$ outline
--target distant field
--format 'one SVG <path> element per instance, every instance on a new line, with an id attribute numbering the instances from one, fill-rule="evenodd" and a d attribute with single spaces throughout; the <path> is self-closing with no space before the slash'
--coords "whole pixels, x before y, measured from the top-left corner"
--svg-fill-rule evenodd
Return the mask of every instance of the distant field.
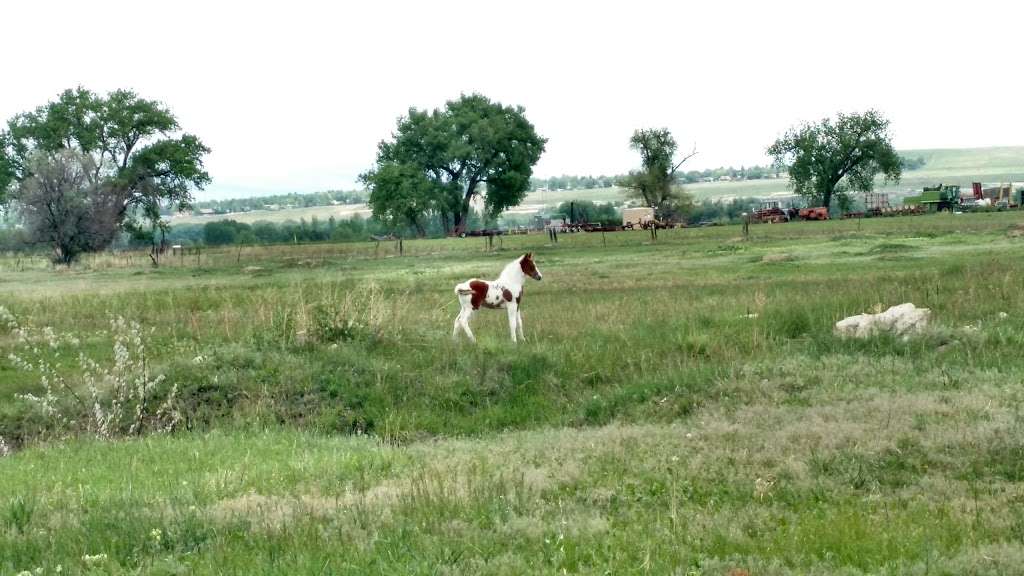
<path id="1" fill-rule="evenodd" d="M 275 211 L 267 210 L 200 216 L 185 215 L 172 218 L 170 224 L 199 224 L 228 219 L 248 223 L 260 221 L 281 222 L 289 220 L 311 219 L 315 218 L 326 220 L 332 216 L 338 219 L 347 219 L 357 215 L 367 217 L 371 213 L 365 204 L 350 205 L 322 206 L 279 210 Z"/>
<path id="2" fill-rule="evenodd" d="M 877 191 L 890 193 L 910 193 L 927 185 L 958 184 L 966 188 L 974 181 L 981 181 L 987 185 L 1005 182 L 1024 182 L 1024 146 L 965 149 L 907 150 L 900 153 L 912 157 L 924 156 L 927 162 L 922 169 L 906 172 L 899 184 L 885 184 L 879 178 Z M 172 224 L 197 224 L 226 219 L 249 223 L 262 220 L 276 222 L 316 218 L 325 220 L 333 216 L 338 219 L 350 218 L 354 215 L 369 216 L 371 212 L 364 204 L 345 206 L 330 206 L 203 216 L 183 216 L 172 219 Z M 790 193 L 788 178 L 781 179 L 689 184 L 685 188 L 699 200 L 711 198 L 723 200 L 746 197 L 765 197 Z M 511 214 L 532 214 L 572 200 L 587 200 L 597 202 L 614 202 L 626 200 L 625 190 L 617 187 L 603 188 L 531 192 L 520 206 L 507 212 Z"/>

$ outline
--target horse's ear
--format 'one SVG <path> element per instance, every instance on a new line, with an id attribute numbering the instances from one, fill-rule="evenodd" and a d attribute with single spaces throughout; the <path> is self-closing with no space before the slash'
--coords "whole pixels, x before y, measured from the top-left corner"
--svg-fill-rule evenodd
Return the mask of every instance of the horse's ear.
<path id="1" fill-rule="evenodd" d="M 526 259 L 532 259 L 532 252 L 529 252 L 524 255 L 525 260 Z"/>

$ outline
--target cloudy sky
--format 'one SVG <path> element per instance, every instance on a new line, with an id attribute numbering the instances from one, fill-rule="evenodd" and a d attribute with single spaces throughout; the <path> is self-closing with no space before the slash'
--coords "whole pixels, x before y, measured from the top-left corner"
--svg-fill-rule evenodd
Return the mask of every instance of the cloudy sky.
<path id="1" fill-rule="evenodd" d="M 78 84 L 99 92 L 125 87 L 169 105 L 187 131 L 197 134 L 214 150 L 206 162 L 214 182 L 200 199 L 355 187 L 355 176 L 373 164 L 376 142 L 387 137 L 408 107 L 434 108 L 464 92 L 480 92 L 503 103 L 518 104 L 549 142 L 536 175 L 623 173 L 638 163 L 627 142 L 635 127 L 669 127 L 684 148 L 698 147 L 691 168 L 764 163 L 763 149 L 791 124 L 836 113 L 876 108 L 889 117 L 899 149 L 1024 145 L 1024 3 L 1007 1 L 709 2 L 494 2 L 478 1 L 274 2 L 54 2 L 5 2 L 0 8 L 4 53 L 0 91 L 0 120 L 35 107 Z"/>

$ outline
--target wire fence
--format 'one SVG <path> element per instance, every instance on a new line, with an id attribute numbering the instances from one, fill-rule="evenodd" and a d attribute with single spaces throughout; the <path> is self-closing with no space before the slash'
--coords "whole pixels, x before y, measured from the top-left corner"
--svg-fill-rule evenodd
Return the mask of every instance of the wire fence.
<path id="1" fill-rule="evenodd" d="M 473 254 L 512 251 L 562 250 L 590 247 L 623 248 L 655 245 L 668 247 L 709 241 L 730 242 L 759 242 L 817 237 L 825 239 L 855 235 L 881 236 L 915 234 L 927 235 L 989 231 L 1000 234 L 1024 225 L 1024 211 L 954 215 L 944 214 L 908 217 L 798 222 L 778 224 L 751 224 L 745 233 L 742 225 L 660 230 L 655 234 L 645 230 L 631 230 L 612 232 L 560 232 L 555 235 L 548 231 L 492 236 L 432 239 L 386 239 L 358 242 L 334 242 L 182 247 L 166 249 L 156 260 L 156 266 L 170 268 L 246 267 L 271 262 L 310 265 L 327 261 L 445 256 L 456 253 Z M 147 269 L 155 266 L 148 250 L 122 250 L 86 254 L 70 267 L 54 264 L 45 252 L 0 252 L 0 274 L 63 269 L 85 271 L 116 269 Z"/>

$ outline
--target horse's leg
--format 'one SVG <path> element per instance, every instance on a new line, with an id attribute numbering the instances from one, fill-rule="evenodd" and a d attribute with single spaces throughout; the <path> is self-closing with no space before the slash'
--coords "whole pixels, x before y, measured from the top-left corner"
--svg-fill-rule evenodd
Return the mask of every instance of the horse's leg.
<path id="1" fill-rule="evenodd" d="M 459 332 L 462 319 L 464 313 L 464 309 L 460 309 L 454 322 L 452 336 L 453 341 L 458 339 L 458 332 Z"/>
<path id="2" fill-rule="evenodd" d="M 463 330 L 471 342 L 476 342 L 475 337 L 469 325 L 469 321 L 473 312 L 472 308 L 469 302 L 466 302 L 463 307 L 457 320 L 457 326 L 461 326 Z"/>
<path id="3" fill-rule="evenodd" d="M 463 315 L 462 326 L 466 334 L 472 343 L 476 343 L 475 337 L 469 325 L 469 321 L 472 315 L 472 310 L 468 308 Z"/>
<path id="4" fill-rule="evenodd" d="M 517 323 L 518 309 L 514 304 L 510 303 L 507 308 L 509 324 L 512 342 L 517 343 Z"/>
<path id="5" fill-rule="evenodd" d="M 458 297 L 461 309 L 455 320 L 453 328 L 453 339 L 457 339 L 458 330 L 461 328 L 472 342 L 476 342 L 475 338 L 469 326 L 469 320 L 473 312 L 471 295 L 460 293 Z"/>
<path id="6" fill-rule="evenodd" d="M 516 313 L 517 317 L 517 326 L 519 334 L 519 339 L 525 341 L 525 338 L 521 313 L 517 307 Z"/>

